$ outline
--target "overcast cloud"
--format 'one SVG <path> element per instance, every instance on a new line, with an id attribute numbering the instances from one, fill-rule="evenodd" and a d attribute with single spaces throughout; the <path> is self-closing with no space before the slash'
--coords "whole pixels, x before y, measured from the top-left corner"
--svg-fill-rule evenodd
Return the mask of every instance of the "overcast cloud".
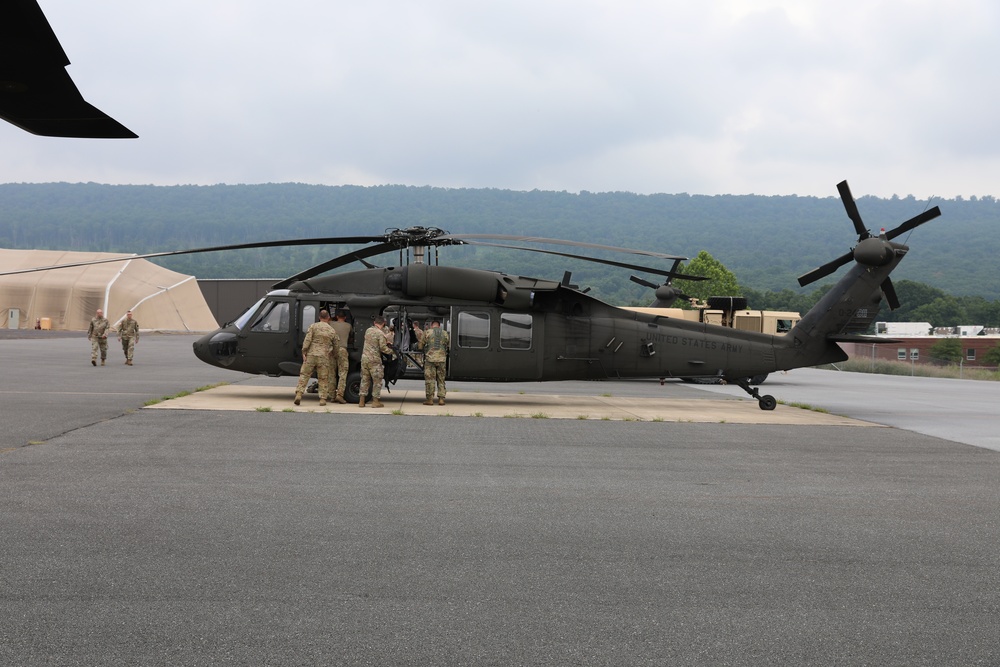
<path id="1" fill-rule="evenodd" d="M 68 70 L 87 100 L 141 136 L 136 140 L 71 140 L 37 137 L 0 122 L 0 182 L 89 182 L 157 185 L 284 182 L 369 185 L 390 184 L 541 190 L 836 196 L 836 183 L 847 177 L 856 196 L 999 196 L 1000 140 L 997 133 L 1000 6 L 995 0 L 809 1 L 539 0 L 371 0 L 360 2 L 301 0 L 173 0 L 164 3 L 129 0 L 39 0 L 72 63 Z"/>

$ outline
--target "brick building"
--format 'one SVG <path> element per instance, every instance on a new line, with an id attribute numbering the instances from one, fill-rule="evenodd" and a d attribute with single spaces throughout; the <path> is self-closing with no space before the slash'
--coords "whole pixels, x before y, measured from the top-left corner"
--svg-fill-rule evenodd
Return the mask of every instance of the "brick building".
<path id="1" fill-rule="evenodd" d="M 958 338 L 962 343 L 962 364 L 967 367 L 977 367 L 995 369 L 996 365 L 987 365 L 983 360 L 985 353 L 1000 344 L 1000 329 L 977 326 L 966 326 L 935 328 L 928 322 L 915 322 L 895 323 L 877 322 L 876 327 L 876 336 L 899 342 L 878 344 L 864 343 L 841 343 L 842 347 L 852 359 L 862 359 L 904 361 L 919 364 L 932 364 L 939 363 L 930 356 L 931 347 L 945 339 Z"/>

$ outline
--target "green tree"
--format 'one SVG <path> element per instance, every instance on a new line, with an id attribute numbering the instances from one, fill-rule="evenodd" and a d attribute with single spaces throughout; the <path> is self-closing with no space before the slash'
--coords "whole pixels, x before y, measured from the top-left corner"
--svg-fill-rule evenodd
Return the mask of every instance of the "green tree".
<path id="1" fill-rule="evenodd" d="M 956 364 L 960 362 L 963 353 L 963 349 L 961 340 L 957 338 L 946 338 L 932 345 L 929 351 L 930 358 L 950 364 Z"/>
<path id="2" fill-rule="evenodd" d="M 1000 367 L 1000 345 L 999 343 L 985 352 L 983 356 L 983 360 L 987 365 Z"/>
<path id="3" fill-rule="evenodd" d="M 703 250 L 686 265 L 681 264 L 678 271 L 685 274 L 705 277 L 709 280 L 699 281 L 677 280 L 674 284 L 690 297 L 704 300 L 711 296 L 742 296 L 743 292 L 734 273 L 729 270 L 720 262 Z"/>
<path id="4" fill-rule="evenodd" d="M 956 299 L 944 297 L 938 297 L 931 301 L 913 310 L 911 314 L 911 321 L 926 321 L 937 327 L 944 327 L 957 326 L 967 322 L 968 318 L 964 309 Z"/>

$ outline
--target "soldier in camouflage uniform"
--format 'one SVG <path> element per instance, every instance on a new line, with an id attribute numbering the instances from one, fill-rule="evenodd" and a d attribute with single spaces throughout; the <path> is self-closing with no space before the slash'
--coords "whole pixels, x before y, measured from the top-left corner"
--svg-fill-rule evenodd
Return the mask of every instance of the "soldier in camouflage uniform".
<path id="1" fill-rule="evenodd" d="M 329 390 L 328 384 L 331 360 L 335 358 L 340 345 L 340 339 L 335 329 L 331 326 L 329 312 L 324 309 L 319 312 L 320 321 L 312 324 L 308 330 L 302 345 L 302 353 L 303 361 L 294 400 L 294 405 L 299 405 L 307 384 L 314 370 L 317 376 L 319 387 L 320 406 L 325 406 Z"/>
<path id="2" fill-rule="evenodd" d="M 419 341 L 418 345 L 424 352 L 425 401 L 423 405 L 433 405 L 436 386 L 439 405 L 445 405 L 446 389 L 445 381 L 447 356 L 450 345 L 450 338 L 448 333 L 440 327 L 440 320 L 432 319 L 427 330 L 418 335 Z"/>
<path id="3" fill-rule="evenodd" d="M 366 330 L 364 338 L 364 344 L 361 361 L 361 378 L 359 407 L 365 407 L 367 394 L 370 386 L 372 393 L 372 408 L 378 408 L 383 407 L 380 396 L 384 375 L 384 370 L 382 362 L 382 354 L 391 354 L 392 350 L 388 344 L 384 330 L 386 320 L 381 316 L 376 316 L 373 325 Z"/>
<path id="4" fill-rule="evenodd" d="M 131 309 L 126 314 L 126 319 L 121 322 L 117 331 L 118 338 L 122 345 L 126 360 L 125 365 L 133 366 L 134 347 L 139 342 L 139 327 L 137 321 L 133 319 Z"/>
<path id="5" fill-rule="evenodd" d="M 98 354 L 100 352 L 101 364 L 103 367 L 106 363 L 107 351 L 107 336 L 110 325 L 108 319 L 104 317 L 103 309 L 96 309 L 96 315 L 90 322 L 88 330 L 88 340 L 90 340 L 92 347 L 92 357 L 91 362 L 95 367 Z"/>
<path id="6" fill-rule="evenodd" d="M 347 404 L 344 396 L 349 368 L 349 357 L 347 346 L 352 326 L 346 321 L 347 315 L 343 310 L 336 312 L 336 320 L 330 324 L 338 333 L 341 343 L 336 357 L 331 365 L 331 371 L 335 371 L 336 379 L 336 396 L 332 394 L 333 389 L 331 381 L 331 394 L 330 399 L 340 404 Z"/>

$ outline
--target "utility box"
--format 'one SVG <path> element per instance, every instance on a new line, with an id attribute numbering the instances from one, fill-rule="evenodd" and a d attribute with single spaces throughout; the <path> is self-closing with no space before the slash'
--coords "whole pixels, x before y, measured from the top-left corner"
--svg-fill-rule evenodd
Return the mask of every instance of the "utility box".
<path id="1" fill-rule="evenodd" d="M 18 329 L 20 320 L 20 309 L 14 308 L 9 309 L 8 324 L 8 329 Z"/>

